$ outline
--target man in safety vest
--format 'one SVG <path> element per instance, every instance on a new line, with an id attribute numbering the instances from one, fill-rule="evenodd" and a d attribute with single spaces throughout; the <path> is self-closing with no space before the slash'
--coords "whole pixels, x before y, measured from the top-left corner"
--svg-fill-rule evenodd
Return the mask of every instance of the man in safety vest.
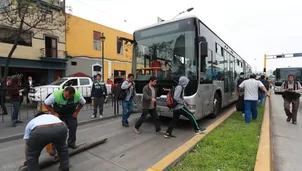
<path id="1" fill-rule="evenodd" d="M 82 108 L 86 102 L 86 101 L 81 94 L 72 87 L 67 87 L 67 88 L 59 90 L 56 91 L 49 96 L 44 102 L 46 108 L 54 115 L 58 117 L 64 122 L 65 122 L 68 127 L 69 131 L 68 142 L 68 147 L 74 149 L 78 148 L 77 147 L 75 143 L 76 139 L 77 121 L 77 117 L 79 112 Z"/>

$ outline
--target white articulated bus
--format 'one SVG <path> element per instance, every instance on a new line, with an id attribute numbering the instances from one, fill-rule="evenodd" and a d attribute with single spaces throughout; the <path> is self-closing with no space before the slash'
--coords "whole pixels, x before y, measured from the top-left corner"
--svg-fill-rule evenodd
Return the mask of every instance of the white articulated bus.
<path id="1" fill-rule="evenodd" d="M 172 117 L 172 112 L 166 106 L 166 99 L 167 91 L 164 89 L 170 89 L 178 84 L 178 79 L 182 76 L 187 76 L 190 81 L 184 92 L 185 99 L 189 105 L 189 109 L 198 120 L 208 115 L 216 116 L 220 109 L 237 100 L 236 83 L 240 72 L 244 72 L 247 78 L 251 72 L 251 66 L 209 28 L 195 16 L 191 16 L 170 20 L 140 29 L 134 32 L 133 49 L 133 72 L 135 76 L 136 90 L 137 94 L 136 99 L 136 107 L 141 110 L 142 92 L 143 86 L 147 84 L 151 75 L 155 75 L 158 79 L 157 90 L 157 107 L 160 116 Z"/>

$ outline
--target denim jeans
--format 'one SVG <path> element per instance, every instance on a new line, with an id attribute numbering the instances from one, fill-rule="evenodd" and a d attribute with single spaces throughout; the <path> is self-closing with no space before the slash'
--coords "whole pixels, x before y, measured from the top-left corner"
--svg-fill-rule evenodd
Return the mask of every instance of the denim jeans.
<path id="1" fill-rule="evenodd" d="M 260 98 L 260 106 L 264 106 L 265 98 L 265 93 L 264 92 L 260 92 L 259 94 Z"/>
<path id="2" fill-rule="evenodd" d="M 255 121 L 257 118 L 258 113 L 257 106 L 257 100 L 244 100 L 245 110 L 245 121 L 246 123 L 250 123 L 250 119 L 251 113 L 252 111 L 252 117 Z"/>
<path id="3" fill-rule="evenodd" d="M 127 124 L 127 121 L 131 113 L 133 113 L 133 107 L 134 109 L 133 104 L 133 100 L 128 100 L 130 101 L 123 100 L 122 103 L 122 110 L 123 108 L 122 117 L 122 124 Z"/>
<path id="4" fill-rule="evenodd" d="M 11 117 L 11 121 L 14 122 L 17 120 L 18 120 L 19 113 L 20 109 L 20 101 L 14 101 L 12 102 L 13 108 L 13 112 Z"/>

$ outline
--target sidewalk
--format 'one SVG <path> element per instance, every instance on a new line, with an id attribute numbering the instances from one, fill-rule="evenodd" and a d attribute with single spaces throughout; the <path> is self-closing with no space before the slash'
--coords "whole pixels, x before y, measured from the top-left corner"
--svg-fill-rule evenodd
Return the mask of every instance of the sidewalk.
<path id="1" fill-rule="evenodd" d="M 286 122 L 286 116 L 283 107 L 283 100 L 281 95 L 272 95 L 271 102 L 272 102 L 271 107 L 272 105 L 271 112 L 271 122 L 272 136 L 273 164 L 274 170 L 279 171 L 302 171 L 301 159 L 299 159 L 302 155 L 302 150 L 301 146 L 302 142 L 302 138 L 301 134 L 302 130 L 302 105 L 300 104 L 298 115 L 297 125 L 294 125 L 290 122 Z"/>
<path id="2" fill-rule="evenodd" d="M 22 138 L 25 128 L 28 122 L 33 118 L 33 114 L 31 114 L 32 116 L 28 119 L 21 120 L 25 123 L 20 124 L 19 123 L 17 127 L 11 127 L 9 122 L 0 123 L 0 143 L 13 140 Z M 92 109 L 89 108 L 89 106 L 85 106 L 78 116 L 78 124 L 80 125 L 91 122 L 101 120 L 99 119 L 91 119 L 92 113 Z M 110 118 L 114 117 L 114 108 L 112 107 L 108 107 L 104 108 L 104 118 L 102 119 Z M 121 106 L 120 105 L 119 114 L 121 114 L 122 110 Z M 9 117 L 10 115 L 8 116 L 6 115 L 4 116 Z M 118 115 L 116 116 L 121 116 L 119 115 Z"/>

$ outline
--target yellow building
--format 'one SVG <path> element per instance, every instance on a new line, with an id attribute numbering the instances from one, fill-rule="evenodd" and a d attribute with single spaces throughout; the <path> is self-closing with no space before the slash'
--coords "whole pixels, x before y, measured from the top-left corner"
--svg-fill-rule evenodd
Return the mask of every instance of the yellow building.
<path id="1" fill-rule="evenodd" d="M 124 38 L 132 40 L 133 36 L 130 34 L 111 28 L 74 16 L 70 15 L 67 22 L 68 28 L 69 28 L 66 37 L 66 46 L 69 57 L 70 55 L 70 59 L 68 62 L 66 71 L 66 75 L 70 75 L 79 72 L 83 73 L 87 75 L 92 76 L 98 73 L 103 73 L 97 69 L 102 68 L 102 44 L 100 40 L 102 32 L 106 38 L 104 44 L 104 77 L 105 81 L 110 78 L 121 76 L 125 76 L 131 72 L 132 50 L 131 44 L 124 40 L 120 38 Z"/>
<path id="2" fill-rule="evenodd" d="M 61 15 L 60 21 L 56 20 L 51 21 L 52 25 L 55 25 L 54 22 L 60 22 L 62 23 L 60 31 L 53 31 L 49 32 L 38 30 L 31 29 L 31 30 L 22 34 L 15 51 L 12 56 L 9 66 L 9 75 L 17 73 L 22 73 L 26 79 L 27 76 L 32 76 L 35 81 L 39 84 L 46 84 L 52 81 L 58 77 L 62 77 L 65 73 L 67 59 L 65 59 L 66 55 L 65 46 L 65 17 L 63 13 L 64 7 L 59 4 L 55 3 L 55 4 L 45 1 L 40 1 L 40 9 L 42 14 L 44 9 L 47 13 L 44 19 L 50 19 L 54 16 Z M 9 25 L 3 21 L 0 24 L 0 72 L 0 76 L 2 76 L 4 72 L 4 68 L 6 61 L 6 59 L 13 45 L 15 40 L 15 36 L 7 36 L 16 34 L 16 28 L 7 26 Z M 3 14 L 0 14 L 0 18 L 4 18 Z M 41 22 L 48 23 L 48 21 L 41 20 Z M 28 21 L 31 19 L 27 18 L 25 19 Z M 33 23 L 32 19 L 29 23 Z M 26 26 L 23 27 L 26 29 Z"/>

